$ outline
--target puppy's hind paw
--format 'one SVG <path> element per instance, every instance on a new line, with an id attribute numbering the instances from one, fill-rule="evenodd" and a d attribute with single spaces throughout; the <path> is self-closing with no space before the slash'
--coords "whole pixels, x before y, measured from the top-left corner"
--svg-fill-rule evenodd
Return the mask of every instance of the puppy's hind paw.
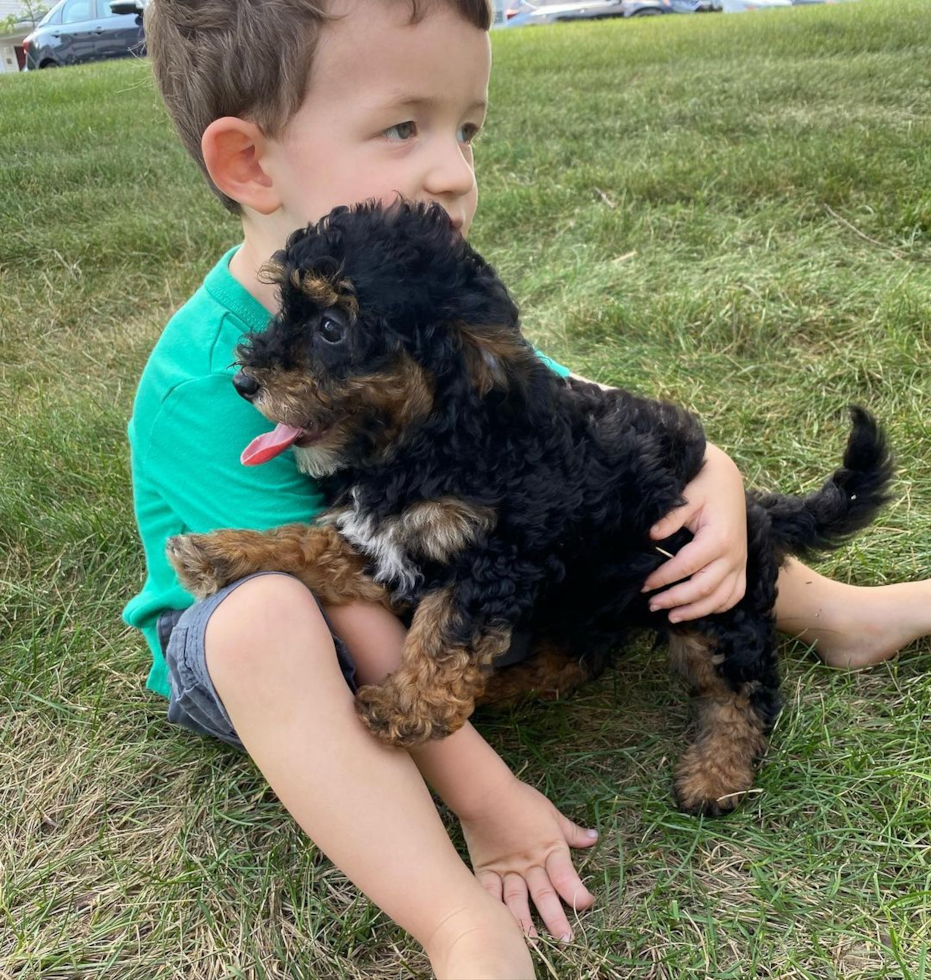
<path id="1" fill-rule="evenodd" d="M 198 599 L 206 598 L 234 580 L 229 562 L 215 545 L 212 535 L 196 534 L 172 536 L 166 543 L 167 556 L 183 587 Z"/>

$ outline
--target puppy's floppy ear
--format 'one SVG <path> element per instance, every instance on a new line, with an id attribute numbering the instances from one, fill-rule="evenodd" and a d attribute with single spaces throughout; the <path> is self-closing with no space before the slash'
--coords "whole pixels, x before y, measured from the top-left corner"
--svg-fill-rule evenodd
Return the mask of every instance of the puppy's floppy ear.
<path id="1" fill-rule="evenodd" d="M 471 387 L 482 398 L 494 389 L 505 390 L 525 390 L 535 358 L 532 348 L 521 333 L 518 307 L 493 269 L 482 257 L 463 242 L 460 246 L 464 252 L 463 263 L 469 269 L 467 286 L 455 294 L 454 313 L 451 319 L 457 344 L 462 353 Z"/>
<path id="2" fill-rule="evenodd" d="M 460 323 L 455 328 L 460 342 L 467 373 L 473 388 L 481 398 L 494 389 L 526 388 L 531 368 L 535 362 L 535 355 L 529 344 L 517 330 Z"/>

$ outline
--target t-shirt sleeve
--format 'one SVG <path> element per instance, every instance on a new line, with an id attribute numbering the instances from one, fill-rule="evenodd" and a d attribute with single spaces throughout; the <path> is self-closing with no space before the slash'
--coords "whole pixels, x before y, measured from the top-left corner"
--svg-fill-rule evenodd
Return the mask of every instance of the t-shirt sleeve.
<path id="1" fill-rule="evenodd" d="M 262 530 L 288 523 L 310 521 L 323 507 L 323 499 L 314 481 L 299 471 L 290 450 L 267 463 L 249 468 L 240 462 L 241 451 L 256 436 L 273 427 L 254 407 L 237 395 L 228 376 L 216 374 L 183 383 L 168 393 L 152 426 L 144 464 L 148 476 L 164 499 L 169 502 L 184 531 L 203 532 L 218 528 L 250 528 Z"/>
<path id="2" fill-rule="evenodd" d="M 568 377 L 572 374 L 571 370 L 560 364 L 543 353 L 539 349 L 534 348 L 536 355 L 552 370 L 558 375 L 562 377 Z"/>

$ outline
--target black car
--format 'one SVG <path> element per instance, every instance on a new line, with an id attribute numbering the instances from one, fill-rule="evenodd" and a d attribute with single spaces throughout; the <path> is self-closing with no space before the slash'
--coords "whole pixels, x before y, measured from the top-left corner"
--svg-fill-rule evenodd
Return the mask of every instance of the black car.
<path id="1" fill-rule="evenodd" d="M 23 43 L 27 70 L 62 66 L 121 57 L 145 55 L 145 47 L 142 16 L 144 8 L 143 0 L 61 0 L 43 18 Z"/>

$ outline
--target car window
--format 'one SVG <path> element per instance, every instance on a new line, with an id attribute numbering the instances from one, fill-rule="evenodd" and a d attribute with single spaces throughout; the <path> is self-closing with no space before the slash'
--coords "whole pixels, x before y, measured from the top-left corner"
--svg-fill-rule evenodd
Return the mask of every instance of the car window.
<path id="1" fill-rule="evenodd" d="M 43 26 L 47 24 L 56 24 L 61 23 L 61 16 L 62 4 L 58 4 L 49 11 L 41 20 L 38 26 Z"/>
<path id="2" fill-rule="evenodd" d="M 65 24 L 77 23 L 92 20 L 94 16 L 93 11 L 93 0 L 68 0 L 62 10 L 62 23 Z"/>
<path id="3" fill-rule="evenodd" d="M 119 16 L 121 16 L 113 11 L 110 6 L 110 0 L 96 0 L 97 12 L 97 18 L 105 18 Z"/>

